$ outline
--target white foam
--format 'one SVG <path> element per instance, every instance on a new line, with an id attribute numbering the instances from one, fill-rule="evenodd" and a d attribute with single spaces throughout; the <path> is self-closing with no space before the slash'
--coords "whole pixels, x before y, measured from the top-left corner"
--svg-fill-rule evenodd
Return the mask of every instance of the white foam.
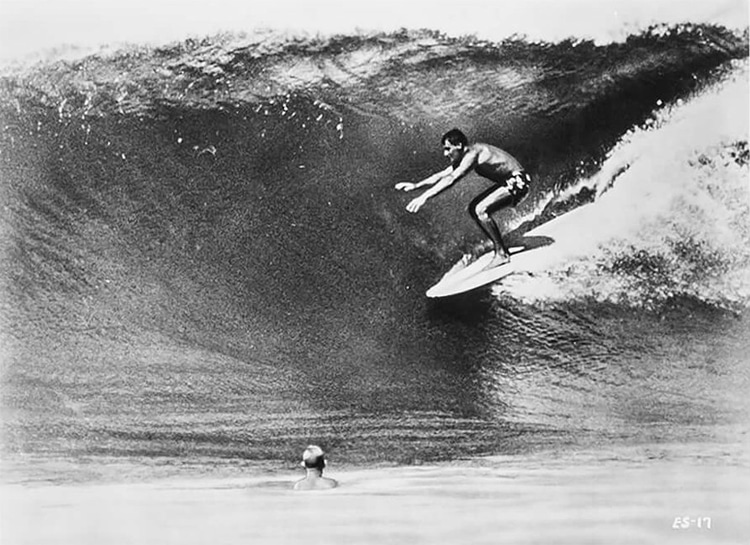
<path id="1" fill-rule="evenodd" d="M 746 219 L 750 211 L 750 189 L 747 166 L 731 158 L 733 146 L 743 141 L 746 149 L 750 127 L 748 72 L 746 63 L 733 78 L 666 112 L 654 125 L 631 131 L 613 151 L 596 176 L 580 183 L 600 190 L 596 201 L 542 226 L 537 233 L 556 238 L 557 260 L 545 274 L 507 279 L 497 289 L 523 299 L 563 299 L 585 297 L 621 302 L 626 299 L 636 303 L 682 294 L 713 302 L 725 299 L 744 304 L 750 294 L 750 227 Z M 644 268 L 638 268 L 641 257 L 655 260 Z M 619 264 L 624 262 L 634 270 L 618 270 Z"/>

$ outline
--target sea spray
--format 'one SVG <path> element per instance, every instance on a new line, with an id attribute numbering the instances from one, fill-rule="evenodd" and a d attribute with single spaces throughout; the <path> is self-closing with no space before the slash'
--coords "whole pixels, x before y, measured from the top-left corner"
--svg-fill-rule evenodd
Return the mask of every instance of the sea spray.
<path id="1" fill-rule="evenodd" d="M 594 176 L 580 180 L 554 198 L 562 202 L 586 190 L 595 200 L 577 215 L 582 220 L 559 234 L 567 240 L 586 239 L 596 232 L 596 250 L 577 262 L 565 262 L 537 278 L 516 278 L 505 281 L 496 291 L 528 299 L 571 300 L 585 298 L 637 306 L 655 306 L 682 296 L 721 306 L 747 305 L 750 300 L 750 230 L 747 219 L 750 212 L 750 189 L 748 185 L 748 88 L 746 63 L 740 63 L 732 74 L 710 89 L 686 101 L 681 100 L 643 126 L 629 131 L 612 151 Z"/>

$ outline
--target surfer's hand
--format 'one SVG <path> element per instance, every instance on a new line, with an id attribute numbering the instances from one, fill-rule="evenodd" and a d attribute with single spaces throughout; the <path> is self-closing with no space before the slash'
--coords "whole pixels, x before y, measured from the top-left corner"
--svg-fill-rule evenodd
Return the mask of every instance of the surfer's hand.
<path id="1" fill-rule="evenodd" d="M 409 212 L 415 213 L 425 204 L 426 200 L 423 195 L 416 198 L 409 202 L 406 208 Z"/>
<path id="2" fill-rule="evenodd" d="M 416 188 L 416 184 L 411 182 L 400 182 L 395 185 L 395 189 L 398 190 L 402 190 L 406 192 L 414 190 Z"/>

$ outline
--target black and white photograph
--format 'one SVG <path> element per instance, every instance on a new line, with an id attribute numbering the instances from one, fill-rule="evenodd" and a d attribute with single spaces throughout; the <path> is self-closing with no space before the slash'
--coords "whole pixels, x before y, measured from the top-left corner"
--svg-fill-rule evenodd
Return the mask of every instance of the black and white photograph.
<path id="1" fill-rule="evenodd" d="M 4 545 L 585 545 L 743 545 L 750 537 L 750 0 L 0 0 L 0 542 Z"/>

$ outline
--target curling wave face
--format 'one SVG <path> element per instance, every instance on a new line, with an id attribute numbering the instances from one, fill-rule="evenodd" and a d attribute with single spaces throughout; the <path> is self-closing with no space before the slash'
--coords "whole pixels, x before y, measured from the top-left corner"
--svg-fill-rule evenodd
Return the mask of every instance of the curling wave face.
<path id="1" fill-rule="evenodd" d="M 0 153 L 2 332 L 6 355 L 3 378 L 6 449 L 17 452 L 213 455 L 283 458 L 293 442 L 337 443 L 346 436 L 351 461 L 378 444 L 397 442 L 398 458 L 408 461 L 427 455 L 447 432 L 457 441 L 447 457 L 517 448 L 546 417 L 548 402 L 559 412 L 579 382 L 551 402 L 536 387 L 512 392 L 513 377 L 550 366 L 575 337 L 586 347 L 610 341 L 612 351 L 576 353 L 562 368 L 588 363 L 586 392 L 615 379 L 597 376 L 602 357 L 623 361 L 633 355 L 603 328 L 554 326 L 557 311 L 539 314 L 523 302 L 569 303 L 572 315 L 582 299 L 615 304 L 617 320 L 642 320 L 631 309 L 686 295 L 707 306 L 747 305 L 747 193 L 747 126 L 740 123 L 748 38 L 717 27 L 694 25 L 648 30 L 613 45 L 571 40 L 555 43 L 508 40 L 497 44 L 422 31 L 295 40 L 268 36 L 228 37 L 6 69 L 2 75 Z M 403 197 L 392 190 L 394 181 L 422 178 L 440 163 L 439 136 L 453 125 L 511 151 L 536 177 L 534 192 L 505 224 L 523 230 L 572 209 L 591 214 L 561 241 L 599 230 L 600 238 L 580 263 L 562 263 L 545 277 L 515 279 L 499 305 L 479 299 L 438 308 L 424 300 L 424 290 L 481 237 L 464 211 L 470 197 L 485 185 L 469 178 L 415 217 L 404 212 Z"/>

